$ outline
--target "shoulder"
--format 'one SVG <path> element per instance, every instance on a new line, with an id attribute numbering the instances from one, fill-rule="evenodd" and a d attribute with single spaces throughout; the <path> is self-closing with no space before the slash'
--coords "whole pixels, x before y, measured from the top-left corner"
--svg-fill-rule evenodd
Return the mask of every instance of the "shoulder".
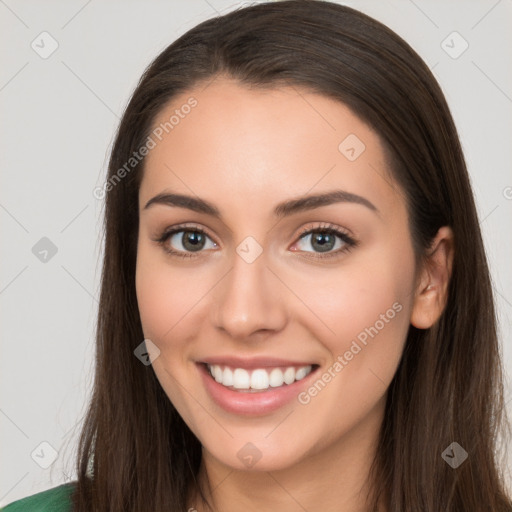
<path id="1" fill-rule="evenodd" d="M 76 484 L 71 482 L 53 488 L 36 494 L 35 494 L 14 502 L 0 509 L 0 512 L 68 512 L 72 511 L 71 499 L 71 495 L 75 488 Z"/>

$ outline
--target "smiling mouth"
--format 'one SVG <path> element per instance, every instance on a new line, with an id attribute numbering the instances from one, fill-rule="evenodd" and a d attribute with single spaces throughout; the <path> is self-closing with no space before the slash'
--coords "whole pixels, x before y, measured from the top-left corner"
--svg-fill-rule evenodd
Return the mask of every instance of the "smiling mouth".
<path id="1" fill-rule="evenodd" d="M 235 368 L 225 365 L 209 364 L 205 363 L 205 366 L 210 376 L 218 383 L 225 387 L 234 391 L 249 392 L 262 392 L 287 386 L 303 379 L 318 367 L 316 364 L 297 367 L 292 366 L 282 367 L 246 369 L 242 368 Z"/>

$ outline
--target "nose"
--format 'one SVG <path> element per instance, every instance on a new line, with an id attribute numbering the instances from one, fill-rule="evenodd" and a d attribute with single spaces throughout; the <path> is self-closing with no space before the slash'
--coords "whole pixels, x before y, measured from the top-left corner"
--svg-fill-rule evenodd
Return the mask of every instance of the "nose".
<path id="1" fill-rule="evenodd" d="M 234 255 L 232 268 L 217 286 L 212 305 L 213 315 L 213 321 L 216 328 L 226 332 L 234 339 L 247 340 L 263 334 L 283 330 L 287 320 L 287 313 L 285 303 L 283 299 L 285 291 L 282 284 L 267 266 L 267 261 L 263 253 L 252 263 L 247 262 L 237 254 Z"/>

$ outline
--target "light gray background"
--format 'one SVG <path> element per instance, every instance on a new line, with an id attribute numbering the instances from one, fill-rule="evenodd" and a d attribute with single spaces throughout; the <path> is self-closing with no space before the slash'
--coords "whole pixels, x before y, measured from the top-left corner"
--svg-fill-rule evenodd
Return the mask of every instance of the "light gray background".
<path id="1" fill-rule="evenodd" d="M 145 66 L 168 44 L 199 22 L 242 5 L 226 0 L 160 1 L 28 1 L 0 0 L 0 42 L 1 162 L 0 219 L 2 231 L 0 282 L 1 331 L 0 390 L 1 465 L 0 472 L 0 505 L 75 478 L 71 465 L 81 418 L 89 395 L 93 372 L 93 345 L 100 271 L 102 202 L 93 197 L 92 190 L 103 182 L 110 145 L 122 111 Z M 467 1 L 374 0 L 345 2 L 384 22 L 407 40 L 432 68 L 445 93 L 460 133 L 472 180 L 495 286 L 505 367 L 512 376 L 511 316 L 512 312 L 512 246 L 510 233 L 512 209 L 512 141 L 511 0 Z M 42 263 L 31 250 L 42 237 L 48 237 L 57 248 L 57 254 Z M 34 40 L 39 52 L 51 50 L 49 36 L 38 36 L 45 30 L 59 43 L 56 52 L 44 59 L 30 47 Z M 49 443 L 59 454 L 47 470 L 38 465 L 52 462 L 51 448 L 41 442 Z M 509 484 L 512 489 L 512 455 L 508 453 Z M 512 392 L 508 383 L 506 397 L 511 412 Z M 464 39 L 470 47 L 457 58 L 452 58 L 464 48 Z"/>

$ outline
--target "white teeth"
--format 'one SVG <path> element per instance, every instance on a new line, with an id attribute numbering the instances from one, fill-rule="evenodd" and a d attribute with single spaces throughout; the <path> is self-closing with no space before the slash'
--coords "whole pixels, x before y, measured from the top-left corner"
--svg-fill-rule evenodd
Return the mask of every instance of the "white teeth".
<path id="1" fill-rule="evenodd" d="M 289 367 L 285 370 L 284 375 L 284 382 L 289 385 L 295 381 L 295 371 L 293 367 Z"/>
<path id="2" fill-rule="evenodd" d="M 284 382 L 284 378 L 283 373 L 280 369 L 276 368 L 270 372 L 269 381 L 269 383 L 271 387 L 278 387 L 282 386 Z"/>
<path id="3" fill-rule="evenodd" d="M 223 374 L 222 380 L 222 384 L 226 386 L 233 386 L 233 373 L 231 369 L 227 367 L 225 367 Z"/>
<path id="4" fill-rule="evenodd" d="M 269 385 L 269 374 L 265 370 L 261 369 L 257 369 L 252 372 L 251 377 L 251 388 L 260 390 L 263 389 L 268 389 Z"/>
<path id="5" fill-rule="evenodd" d="M 218 383 L 222 383 L 223 381 L 223 374 L 222 369 L 218 366 L 217 366 L 213 368 L 213 375 L 215 379 Z"/>
<path id="6" fill-rule="evenodd" d="M 297 370 L 295 374 L 295 379 L 297 380 L 301 380 L 305 377 L 306 377 L 308 373 L 307 368 L 302 367 Z"/>
<path id="7" fill-rule="evenodd" d="M 232 368 L 225 366 L 224 369 L 219 365 L 207 365 L 209 372 L 216 381 L 224 386 L 242 390 L 246 389 L 265 390 L 271 387 L 273 388 L 280 387 L 284 384 L 289 385 L 296 381 L 301 380 L 311 373 L 313 365 L 309 365 L 297 368 L 293 367 L 287 367 L 284 372 L 281 368 L 265 369 L 255 369 L 250 371 L 240 368 Z"/>
<path id="8" fill-rule="evenodd" d="M 244 369 L 236 368 L 233 373 L 233 387 L 237 389 L 246 389 L 250 388 L 250 376 L 248 372 Z"/>

